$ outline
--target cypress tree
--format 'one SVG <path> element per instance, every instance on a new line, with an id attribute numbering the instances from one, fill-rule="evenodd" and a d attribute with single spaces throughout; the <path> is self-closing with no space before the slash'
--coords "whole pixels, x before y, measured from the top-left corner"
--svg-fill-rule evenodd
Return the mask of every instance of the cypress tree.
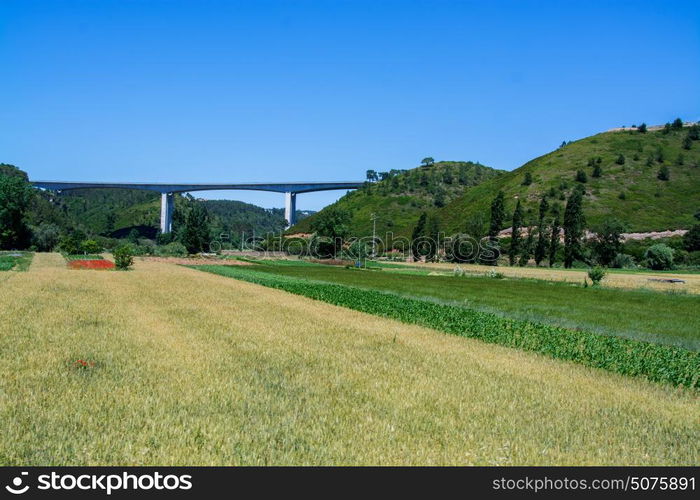
<path id="1" fill-rule="evenodd" d="M 565 245 L 564 249 L 565 255 L 565 261 L 564 263 L 566 268 L 571 268 L 574 260 L 581 255 L 581 241 L 585 222 L 582 209 L 583 193 L 583 189 L 575 188 L 568 199 L 564 216 Z"/>
<path id="2" fill-rule="evenodd" d="M 544 220 L 549 207 L 546 196 L 543 196 L 540 203 L 539 210 L 538 239 L 535 249 L 534 256 L 537 267 L 545 257 L 547 250 L 547 235 Z"/>
<path id="3" fill-rule="evenodd" d="M 556 262 L 556 256 L 559 245 L 560 221 L 560 217 L 558 211 L 553 220 L 551 228 L 551 236 L 549 248 L 549 267 L 553 267 Z"/>
<path id="4" fill-rule="evenodd" d="M 498 234 L 502 227 L 505 217 L 504 193 L 500 190 L 497 195 L 491 203 L 491 210 L 490 227 L 488 235 L 491 241 L 496 241 Z"/>
<path id="5" fill-rule="evenodd" d="M 509 262 L 511 266 L 515 264 L 515 259 L 521 250 L 521 240 L 520 229 L 522 225 L 523 216 L 520 199 L 519 198 L 513 215 L 512 226 L 511 243 L 509 255 Z"/>
<path id="6" fill-rule="evenodd" d="M 418 241 L 421 237 L 425 235 L 425 232 L 427 216 L 426 212 L 423 212 L 419 218 L 417 223 L 412 232 L 411 250 L 414 260 L 420 260 L 420 255 L 418 249 Z"/>

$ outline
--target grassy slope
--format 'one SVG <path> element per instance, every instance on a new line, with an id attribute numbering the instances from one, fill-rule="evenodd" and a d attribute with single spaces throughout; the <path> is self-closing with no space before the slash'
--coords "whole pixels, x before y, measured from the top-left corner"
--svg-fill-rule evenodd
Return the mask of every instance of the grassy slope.
<path id="1" fill-rule="evenodd" d="M 365 188 L 350 192 L 333 205 L 351 212 L 350 233 L 356 237 L 372 235 L 371 213 L 377 214 L 377 233 L 382 236 L 388 232 L 392 232 L 398 236 L 410 236 L 411 231 L 422 211 L 435 211 L 434 199 L 436 194 L 430 192 L 435 188 L 444 190 L 446 203 L 460 196 L 466 189 L 499 175 L 502 171 L 468 162 L 438 162 L 433 167 L 412 169 L 397 175 L 398 187 L 392 187 L 392 180 L 387 180 L 371 185 L 369 190 Z M 316 216 L 312 215 L 289 229 L 290 233 L 309 232 Z M 424 173 L 434 177 L 430 186 L 421 186 L 419 180 L 415 181 L 413 190 L 406 186 L 410 177 L 417 179 Z M 453 182 L 449 185 L 442 181 L 442 176 L 446 168 L 452 168 L 455 174 Z M 458 180 L 458 173 L 460 165 L 468 167 L 466 183 L 460 184 Z"/>
<path id="2" fill-rule="evenodd" d="M 607 217 L 614 216 L 626 223 L 631 231 L 647 231 L 686 228 L 694 223 L 693 215 L 700 207 L 698 196 L 700 189 L 700 142 L 694 141 L 690 151 L 681 148 L 688 129 L 664 134 L 660 131 L 641 134 L 634 132 L 608 132 L 585 138 L 529 162 L 517 169 L 471 189 L 439 211 L 444 229 L 450 232 L 463 231 L 466 220 L 478 214 L 488 217 L 490 203 L 500 189 L 506 194 L 508 216 L 512 214 L 516 195 L 523 201 L 524 207 L 536 215 L 540 197 L 552 187 L 557 190 L 556 202 L 563 206 L 564 202 L 559 200 L 561 182 L 569 183 L 564 192 L 567 196 L 573 186 L 576 171 L 583 168 L 588 177 L 584 211 L 589 225 L 594 226 Z M 655 160 L 652 166 L 646 166 L 648 156 L 655 154 L 659 147 L 663 152 L 664 162 L 670 169 L 670 181 L 657 180 L 657 174 L 661 164 Z M 592 167 L 586 166 L 590 157 L 602 157 L 602 178 L 592 178 Z M 527 171 L 533 176 L 533 184 L 523 187 L 522 182 Z M 627 159 L 624 165 L 618 165 L 615 161 L 620 153 Z M 684 155 L 684 165 L 675 164 L 680 153 Z M 625 191 L 626 200 L 619 199 L 619 193 Z"/>
<path id="3" fill-rule="evenodd" d="M 350 311 L 271 289 L 171 265 L 139 262 L 133 272 L 68 271 L 59 255 L 37 254 L 29 273 L 13 274 L 0 291 L 0 402 L 0 465 L 171 464 L 685 464 L 696 464 L 700 440 L 696 393 L 657 385 Z M 95 367 L 79 370 L 70 365 L 77 359 L 95 361 Z"/>
<path id="4" fill-rule="evenodd" d="M 597 289 L 533 280 L 501 280 L 481 277 L 422 276 L 393 273 L 389 271 L 360 271 L 325 265 L 311 266 L 270 265 L 258 264 L 255 269 L 272 273 L 394 292 L 407 296 L 433 299 L 443 302 L 457 304 L 518 319 L 528 320 L 570 328 L 578 328 L 613 335 L 685 347 L 700 351 L 700 337 L 695 320 L 700 304 L 700 296 L 676 295 L 646 291 L 624 291 L 601 288 Z"/>

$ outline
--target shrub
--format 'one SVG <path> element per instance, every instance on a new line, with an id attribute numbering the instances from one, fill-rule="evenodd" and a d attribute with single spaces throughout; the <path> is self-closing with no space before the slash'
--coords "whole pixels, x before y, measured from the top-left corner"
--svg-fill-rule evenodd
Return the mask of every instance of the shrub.
<path id="1" fill-rule="evenodd" d="M 586 183 L 587 181 L 587 176 L 584 170 L 578 169 L 576 173 L 575 179 L 577 182 Z"/>
<path id="2" fill-rule="evenodd" d="M 99 253 L 103 250 L 98 243 L 94 240 L 84 240 L 80 246 L 82 251 L 87 254 L 95 254 Z"/>
<path id="3" fill-rule="evenodd" d="M 602 174 L 602 169 L 599 164 L 595 164 L 594 169 L 593 167 L 592 177 L 596 178 L 600 178 Z"/>
<path id="4" fill-rule="evenodd" d="M 614 268 L 623 269 L 632 269 L 637 267 L 634 258 L 630 255 L 622 253 L 618 253 L 613 260 L 610 267 Z"/>
<path id="5" fill-rule="evenodd" d="M 654 244 L 645 251 L 644 256 L 648 267 L 654 270 L 668 270 L 673 268 L 674 250 L 665 244 Z"/>
<path id="6" fill-rule="evenodd" d="M 670 172 L 667 166 L 663 165 L 659 170 L 657 174 L 657 178 L 660 180 L 666 181 L 670 180 Z"/>
<path id="7" fill-rule="evenodd" d="M 74 254 L 78 254 L 80 250 L 80 243 L 78 239 L 73 236 L 65 235 L 67 236 L 62 237 L 60 241 L 59 246 L 62 252 L 69 255 Z"/>
<path id="8" fill-rule="evenodd" d="M 533 181 L 532 174 L 529 172 L 528 171 L 525 175 L 523 180 L 522 183 L 523 186 L 527 186 L 531 185 Z"/>
<path id="9" fill-rule="evenodd" d="M 600 266 L 596 266 L 588 270 L 588 276 L 591 280 L 594 286 L 599 285 L 602 280 L 605 276 L 607 274 L 605 268 Z"/>
<path id="10" fill-rule="evenodd" d="M 166 245 L 160 246 L 156 250 L 156 254 L 161 256 L 165 256 L 184 257 L 188 255 L 187 248 L 181 243 L 176 241 L 170 243 Z"/>
<path id="11" fill-rule="evenodd" d="M 622 165 L 625 163 L 625 159 L 624 155 L 620 154 L 616 160 L 616 163 L 620 165 Z"/>
<path id="12" fill-rule="evenodd" d="M 113 255 L 114 257 L 116 268 L 120 270 L 128 270 L 133 264 L 133 250 L 130 245 L 123 245 L 115 250 Z"/>

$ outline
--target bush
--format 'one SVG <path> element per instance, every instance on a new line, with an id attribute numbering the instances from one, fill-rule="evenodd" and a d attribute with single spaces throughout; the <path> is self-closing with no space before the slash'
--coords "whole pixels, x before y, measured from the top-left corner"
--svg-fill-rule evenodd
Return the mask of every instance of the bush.
<path id="1" fill-rule="evenodd" d="M 610 267 L 620 269 L 633 269 L 637 267 L 634 258 L 630 255 L 622 253 L 618 253 L 613 260 L 610 265 Z"/>
<path id="2" fill-rule="evenodd" d="M 113 254 L 116 268 L 120 270 L 128 270 L 133 264 L 133 250 L 130 245 L 123 245 L 115 250 Z"/>
<path id="3" fill-rule="evenodd" d="M 659 170 L 657 174 L 657 178 L 660 180 L 666 181 L 670 180 L 670 172 L 667 166 L 663 165 Z"/>
<path id="4" fill-rule="evenodd" d="M 99 253 L 103 250 L 98 243 L 94 240 L 84 240 L 80 245 L 82 252 L 89 254 L 95 254 Z"/>
<path id="5" fill-rule="evenodd" d="M 654 270 L 668 270 L 673 268 L 674 254 L 673 249 L 664 244 L 655 244 L 648 248 L 645 253 L 644 256 L 648 267 Z"/>
<path id="6" fill-rule="evenodd" d="M 156 254 L 162 256 L 185 257 L 189 254 L 188 253 L 186 247 L 182 243 L 175 241 L 177 242 L 172 242 L 166 245 L 160 246 L 156 248 Z"/>
<path id="7" fill-rule="evenodd" d="M 620 154 L 616 160 L 616 163 L 620 165 L 622 165 L 625 163 L 625 159 L 624 155 Z"/>
<path id="8" fill-rule="evenodd" d="M 59 244 L 60 250 L 64 253 L 69 255 L 78 254 L 80 250 L 80 242 L 76 237 L 67 235 L 62 237 Z"/>
<path id="9" fill-rule="evenodd" d="M 582 183 L 586 183 L 587 181 L 587 176 L 584 170 L 578 169 L 576 173 L 575 180 L 578 182 Z"/>
<path id="10" fill-rule="evenodd" d="M 594 286 L 599 285 L 602 280 L 605 276 L 607 274 L 605 268 L 600 266 L 596 266 L 588 270 L 588 276 L 591 280 Z"/>

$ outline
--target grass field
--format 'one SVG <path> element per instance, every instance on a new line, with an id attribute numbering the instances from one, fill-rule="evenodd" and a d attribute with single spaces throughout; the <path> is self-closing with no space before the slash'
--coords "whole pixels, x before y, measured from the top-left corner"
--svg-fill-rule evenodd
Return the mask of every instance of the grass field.
<path id="1" fill-rule="evenodd" d="M 480 276 L 431 276 L 424 272 L 405 274 L 389 270 L 367 271 L 324 265 L 315 265 L 304 262 L 294 265 L 292 261 L 258 261 L 254 269 L 263 272 L 398 293 L 405 296 L 423 298 L 498 314 L 507 317 L 571 328 L 584 329 L 601 333 L 700 350 L 700 330 L 697 323 L 697 314 L 700 309 L 700 296 L 643 291 L 633 291 L 575 286 L 569 284 L 526 279 L 508 279 L 502 280 Z"/>
<path id="2" fill-rule="evenodd" d="M 696 464 L 700 456 L 700 427 L 697 391 L 676 389 L 367 315 L 263 287 L 165 263 L 138 262 L 132 272 L 70 271 L 59 254 L 37 254 L 28 273 L 13 273 L 0 288 L 0 427 L 0 465 L 170 464 Z"/>

